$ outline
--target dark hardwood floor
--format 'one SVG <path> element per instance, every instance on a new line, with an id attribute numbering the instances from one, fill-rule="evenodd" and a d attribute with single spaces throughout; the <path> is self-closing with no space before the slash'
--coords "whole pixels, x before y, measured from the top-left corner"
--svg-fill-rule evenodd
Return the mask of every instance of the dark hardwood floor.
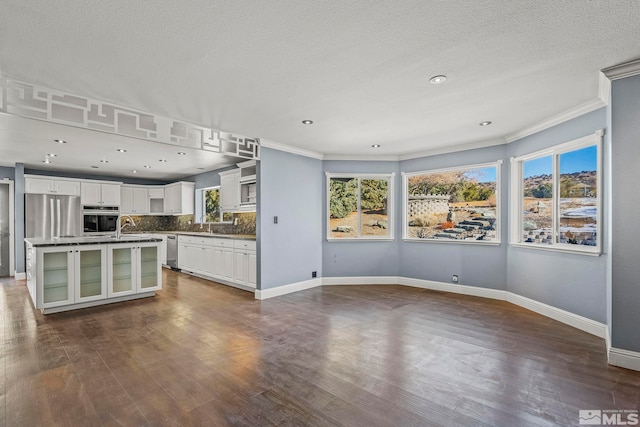
<path id="1" fill-rule="evenodd" d="M 0 424 L 8 426 L 162 426 L 243 426 L 525 426 L 578 425 L 578 409 L 638 409 L 640 398 L 640 373 L 607 365 L 603 340 L 508 303 L 398 286 L 342 286 L 318 288 L 259 302 L 250 293 L 169 271 L 164 271 L 164 289 L 153 298 L 46 316 L 33 310 L 24 281 L 0 281 Z"/>

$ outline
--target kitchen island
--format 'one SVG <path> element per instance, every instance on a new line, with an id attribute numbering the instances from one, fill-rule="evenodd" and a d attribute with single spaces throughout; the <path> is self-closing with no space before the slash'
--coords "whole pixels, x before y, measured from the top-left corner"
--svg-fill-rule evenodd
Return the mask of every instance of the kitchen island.
<path id="1" fill-rule="evenodd" d="M 28 289 L 35 308 L 46 314 L 153 296 L 156 290 L 162 289 L 162 278 L 160 252 L 161 239 L 152 237 L 124 235 L 118 238 L 110 236 L 96 236 L 46 239 L 34 238 L 25 239 L 26 246 L 27 280 Z"/>

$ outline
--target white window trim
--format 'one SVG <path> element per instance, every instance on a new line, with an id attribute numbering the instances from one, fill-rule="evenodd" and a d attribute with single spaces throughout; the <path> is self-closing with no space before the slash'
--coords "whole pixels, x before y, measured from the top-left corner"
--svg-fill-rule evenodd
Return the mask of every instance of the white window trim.
<path id="1" fill-rule="evenodd" d="M 510 245 L 514 247 L 536 249 L 585 255 L 598 256 L 602 253 L 602 213 L 603 207 L 602 202 L 603 198 L 602 175 L 602 155 L 604 130 L 600 129 L 592 134 L 542 150 L 511 158 L 511 186 L 509 211 L 510 215 Z M 556 242 L 559 231 L 558 219 L 560 210 L 559 183 L 559 166 L 557 161 L 558 155 L 595 145 L 597 149 L 596 179 L 597 191 L 597 215 L 596 219 L 597 225 L 596 246 L 583 246 Z M 553 234 L 553 244 L 549 245 L 522 242 L 522 206 L 523 162 L 546 156 L 552 156 L 553 186 L 553 200 L 554 214 L 552 220 Z"/>
<path id="2" fill-rule="evenodd" d="M 216 222 L 207 222 L 205 221 L 207 213 L 206 212 L 206 201 L 205 192 L 210 190 L 214 190 L 216 189 L 220 191 L 221 185 L 216 185 L 218 186 L 214 186 L 198 189 L 201 193 L 201 203 L 202 215 L 200 219 L 201 224 L 232 224 L 232 221 L 222 221 L 224 212 L 221 208 L 220 210 L 220 221 Z"/>
<path id="3" fill-rule="evenodd" d="M 498 246 L 501 244 L 501 230 L 502 226 L 501 209 L 501 173 L 502 159 L 497 161 L 478 164 L 468 165 L 419 171 L 407 173 L 403 172 L 401 173 L 403 181 L 402 186 L 403 197 L 402 198 L 402 229 L 403 241 L 410 242 L 436 243 L 439 244 L 458 244 Z M 496 167 L 496 221 L 497 225 L 496 230 L 496 240 L 492 241 L 451 240 L 437 239 L 424 239 L 408 237 L 407 204 L 408 206 L 408 178 L 415 176 L 429 174 L 435 174 L 454 171 L 462 171 L 486 168 L 488 167 Z"/>
<path id="4" fill-rule="evenodd" d="M 326 210 L 326 240 L 330 242 L 351 242 L 364 241 L 368 242 L 377 241 L 394 241 L 394 227 L 393 223 L 394 217 L 394 181 L 395 173 L 341 173 L 325 172 Z M 388 179 L 389 183 L 388 187 L 387 208 L 387 221 L 389 233 L 389 237 L 365 237 L 361 236 L 354 238 L 339 238 L 331 237 L 330 214 L 330 178 L 347 178 L 372 179 Z M 360 184 L 358 184 L 358 196 L 360 199 Z M 359 216 L 360 221 L 360 204 L 358 204 Z M 357 230 L 360 234 L 360 223 Z"/>

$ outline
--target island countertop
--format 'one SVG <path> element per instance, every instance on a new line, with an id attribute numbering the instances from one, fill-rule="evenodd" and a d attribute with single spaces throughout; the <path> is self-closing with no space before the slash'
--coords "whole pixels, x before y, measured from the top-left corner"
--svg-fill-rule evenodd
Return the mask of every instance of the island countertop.
<path id="1" fill-rule="evenodd" d="M 162 242 L 162 239 L 148 236 L 134 235 L 127 235 L 123 234 L 119 239 L 113 236 L 91 236 L 69 237 L 65 237 L 49 239 L 37 238 L 25 238 L 24 241 L 35 247 L 66 246 L 104 244 L 127 243 L 152 242 Z"/>
<path id="2" fill-rule="evenodd" d="M 141 232 L 129 234 L 123 234 L 123 236 L 140 236 L 146 234 L 173 235 L 183 235 L 200 237 L 221 238 L 225 239 L 244 240 L 256 240 L 256 235 L 236 234 L 230 234 L 210 233 L 205 231 L 201 232 L 169 231 L 155 231 L 153 232 Z"/>

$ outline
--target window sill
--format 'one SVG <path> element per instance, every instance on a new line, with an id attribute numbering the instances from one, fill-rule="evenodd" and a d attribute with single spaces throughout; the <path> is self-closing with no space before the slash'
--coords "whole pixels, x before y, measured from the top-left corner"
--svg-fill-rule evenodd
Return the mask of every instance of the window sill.
<path id="1" fill-rule="evenodd" d="M 458 240 L 450 239 L 452 240 L 438 239 L 430 239 L 408 238 L 403 238 L 403 242 L 414 242 L 425 243 L 448 244 L 476 245 L 481 246 L 500 246 L 502 242 L 498 241 L 481 241 L 473 240 L 475 241 L 467 240 Z"/>
<path id="2" fill-rule="evenodd" d="M 511 246 L 517 248 L 522 248 L 538 250 L 556 252 L 567 253 L 571 254 L 591 256 L 598 257 L 602 254 L 600 250 L 596 249 L 590 250 L 580 250 L 567 248 L 563 247 L 542 245 L 537 244 L 533 244 L 511 243 Z"/>

